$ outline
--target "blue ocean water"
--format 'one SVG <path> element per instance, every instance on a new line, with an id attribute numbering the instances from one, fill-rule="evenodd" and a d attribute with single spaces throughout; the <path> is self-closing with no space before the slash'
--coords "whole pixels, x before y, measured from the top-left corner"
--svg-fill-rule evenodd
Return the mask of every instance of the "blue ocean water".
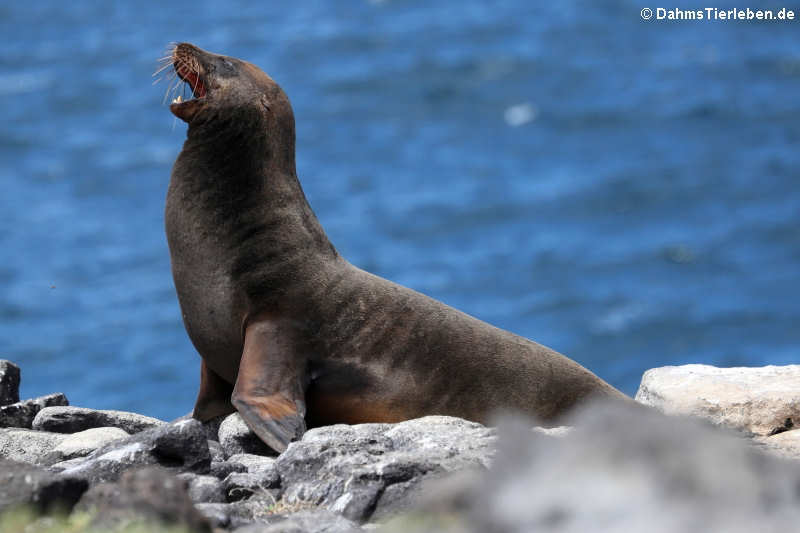
<path id="1" fill-rule="evenodd" d="M 555 348 L 582 363 L 627 393 L 634 393 L 645 368 L 698 362 L 724 366 L 797 363 L 800 351 L 800 22 L 668 22 L 640 19 L 641 2 L 459 2 L 409 0 L 318 2 L 55 2 L 0 3 L 0 355 L 23 366 L 23 397 L 63 391 L 75 405 L 132 410 L 167 419 L 191 410 L 199 375 L 199 360 L 184 331 L 172 283 L 163 225 L 163 205 L 171 167 L 185 137 L 185 128 L 162 103 L 167 84 L 151 85 L 157 59 L 170 41 L 184 41 L 257 63 L 283 86 L 294 104 L 298 134 L 298 172 L 310 201 L 333 243 L 354 264 L 430 295 L 489 322 Z"/>

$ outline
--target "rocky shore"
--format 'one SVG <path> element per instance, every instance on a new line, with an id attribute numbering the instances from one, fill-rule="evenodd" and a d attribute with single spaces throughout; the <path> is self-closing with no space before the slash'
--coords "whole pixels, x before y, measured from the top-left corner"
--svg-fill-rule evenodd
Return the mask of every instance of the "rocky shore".
<path id="1" fill-rule="evenodd" d="M 145 523 L 147 531 L 235 531 L 239 533 L 387 531 L 392 532 L 659 531 L 787 531 L 800 523 L 800 375 L 800 366 L 722 369 L 698 364 L 653 369 L 645 373 L 636 400 L 654 409 L 600 405 L 588 406 L 554 429 L 536 428 L 532 422 L 513 417 L 499 418 L 495 429 L 452 417 L 432 416 L 395 424 L 339 425 L 312 429 L 279 456 L 258 440 L 236 414 L 206 425 L 190 418 L 167 422 L 133 413 L 70 406 L 62 393 L 19 401 L 20 368 L 0 359 L 0 533 L 19 530 L 21 520 L 27 531 L 110 531 Z"/>

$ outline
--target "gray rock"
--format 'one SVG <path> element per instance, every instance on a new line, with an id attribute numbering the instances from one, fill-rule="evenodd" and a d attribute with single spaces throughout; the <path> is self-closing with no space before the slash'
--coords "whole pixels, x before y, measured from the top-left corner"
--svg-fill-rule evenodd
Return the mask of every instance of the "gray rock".
<path id="1" fill-rule="evenodd" d="M 156 467 L 148 467 L 125 472 L 116 483 L 100 483 L 91 487 L 83 496 L 76 506 L 76 510 L 92 514 L 91 527 L 109 529 L 123 526 L 128 527 L 132 524 L 140 524 L 146 528 L 150 523 L 165 526 L 184 527 L 195 532 L 211 533 L 211 528 L 204 516 L 195 509 L 182 481 L 163 469 Z"/>
<path id="2" fill-rule="evenodd" d="M 132 440 L 141 435 L 142 442 L 152 442 L 154 451 L 159 459 L 159 464 L 201 474 L 208 473 L 211 460 L 208 444 L 202 424 L 196 420 L 189 420 L 174 424 L 169 424 L 131 436 Z"/>
<path id="3" fill-rule="evenodd" d="M 158 464 L 158 460 L 153 451 L 152 447 L 142 442 L 130 442 L 126 440 L 111 444 L 111 449 L 104 447 L 81 459 L 74 459 L 55 464 L 51 467 L 55 470 L 60 470 L 63 474 L 81 477 L 89 480 L 93 483 L 115 481 L 127 470 L 139 467 L 154 465 Z"/>
<path id="4" fill-rule="evenodd" d="M 56 407 L 45 407 L 37 413 L 32 423 L 32 429 L 64 433 L 74 433 L 94 428 L 109 427 L 119 428 L 130 434 L 165 425 L 166 422 L 153 418 L 130 412 L 110 410 L 100 410 L 71 406 L 60 406 Z"/>
<path id="5" fill-rule="evenodd" d="M 305 509 L 289 514 L 278 514 L 267 517 L 263 522 L 252 524 L 235 529 L 235 533 L 352 533 L 362 531 L 356 524 L 333 512 L 322 509 Z"/>
<path id="6" fill-rule="evenodd" d="M 49 454 L 46 462 L 51 464 L 67 460 L 86 456 L 103 446 L 105 446 L 113 442 L 119 441 L 128 437 L 128 433 L 121 429 L 114 427 L 104 427 L 102 428 L 94 428 L 82 431 L 66 436 Z"/>
<path id="7" fill-rule="evenodd" d="M 195 508 L 214 529 L 226 529 L 230 527 L 231 504 L 225 503 L 195 503 Z M 243 523 L 248 523 L 251 521 L 249 520 Z"/>
<path id="8" fill-rule="evenodd" d="M 564 438 L 554 439 L 530 433 L 529 423 L 503 426 L 494 467 L 475 481 L 466 481 L 461 492 L 451 490 L 449 501 L 435 501 L 441 491 L 432 486 L 422 500 L 428 506 L 411 517 L 399 518 L 384 531 L 462 531 L 503 533 L 528 532 L 645 531 L 653 533 L 724 531 L 728 533 L 795 530 L 800 520 L 800 464 L 778 459 L 756 451 L 747 440 L 694 421 L 661 416 L 654 412 L 617 405 L 589 407 L 573 418 L 575 429 Z"/>
<path id="9" fill-rule="evenodd" d="M 200 475 L 189 473 L 178 474 L 178 477 L 186 482 L 189 496 L 194 503 L 223 503 L 227 502 L 222 482 L 217 477 L 206 475 Z"/>
<path id="10" fill-rule="evenodd" d="M 82 466 L 86 461 L 86 457 L 78 457 L 72 459 L 66 460 L 51 464 L 47 461 L 43 462 L 44 465 L 47 466 L 48 470 L 55 473 L 61 473 L 74 467 Z"/>
<path id="11" fill-rule="evenodd" d="M 533 431 L 550 437 L 559 438 L 567 436 L 573 429 L 572 427 L 568 426 L 550 427 L 550 428 L 538 426 L 532 428 Z"/>
<path id="12" fill-rule="evenodd" d="M 260 455 L 278 455 L 274 451 L 259 439 L 245 423 L 237 412 L 226 417 L 220 425 L 218 433 L 219 441 L 222 447 L 226 457 L 244 453 Z"/>
<path id="13" fill-rule="evenodd" d="M 35 464 L 47 464 L 47 458 L 49 453 L 68 437 L 68 435 L 46 432 L 41 432 L 20 428 L 0 428 L 0 458 Z"/>
<path id="14" fill-rule="evenodd" d="M 274 505 L 274 501 L 252 498 L 252 499 L 230 503 L 212 503 L 196 504 L 196 508 L 210 523 L 215 528 L 233 529 L 259 522 L 267 519 L 271 512 L 270 509 Z"/>
<path id="15" fill-rule="evenodd" d="M 280 479 L 277 474 L 277 471 L 272 470 L 263 474 L 245 473 L 232 473 L 225 478 L 222 483 L 228 501 L 230 502 L 248 499 L 254 495 L 263 495 L 269 499 L 276 499 L 279 495 Z"/>
<path id="16" fill-rule="evenodd" d="M 64 406 L 68 405 L 68 401 L 65 395 L 61 393 L 52 394 L 11 404 L 0 406 L 0 427 L 17 427 L 31 429 L 33 421 L 38 412 L 45 407 L 56 406 Z"/>
<path id="17" fill-rule="evenodd" d="M 0 360 L 0 406 L 3 406 L 19 402 L 20 368 L 9 360 Z"/>
<path id="18" fill-rule="evenodd" d="M 220 462 L 212 462 L 208 473 L 222 480 L 232 473 L 238 473 L 247 472 L 247 468 L 243 465 L 238 463 L 233 463 L 225 461 Z"/>
<path id="19" fill-rule="evenodd" d="M 217 417 L 216 417 L 202 423 L 207 432 L 207 436 L 209 440 L 218 441 L 219 437 L 219 429 L 222 423 L 228 415 L 222 415 Z"/>
<path id="20" fill-rule="evenodd" d="M 636 398 L 641 403 L 655 407 L 667 414 L 697 416 L 708 420 L 716 425 L 730 427 L 748 434 L 766 436 L 791 429 L 795 425 L 800 425 L 800 365 L 772 366 L 757 368 L 717 368 L 712 366 L 692 364 L 692 365 L 662 367 L 649 370 L 644 374 Z"/>
<path id="21" fill-rule="evenodd" d="M 317 428 L 307 431 L 300 442 L 292 443 L 276 462 L 284 491 L 282 502 L 288 505 L 311 504 L 337 512 L 354 521 L 363 521 L 373 515 L 377 518 L 408 508 L 415 502 L 419 482 L 454 471 L 486 468 L 490 463 L 496 439 L 494 431 L 479 424 L 452 417 L 430 416 L 396 424 L 365 424 L 352 426 L 340 425 Z"/>
<path id="22" fill-rule="evenodd" d="M 233 455 L 228 458 L 227 462 L 243 465 L 248 473 L 259 474 L 264 474 L 274 472 L 277 477 L 276 459 L 273 457 L 262 456 L 253 454 L 247 454 L 243 453 Z"/>
<path id="23" fill-rule="evenodd" d="M 205 421 L 201 421 L 205 430 L 206 430 L 208 439 L 214 441 L 218 441 L 218 433 L 221 422 L 229 415 L 221 415 Z M 174 420 L 170 421 L 170 423 L 175 423 L 183 420 L 194 419 L 192 411 Z"/>
<path id="24" fill-rule="evenodd" d="M 195 420 L 186 420 L 172 424 L 168 424 L 134 434 L 127 438 L 102 447 L 91 454 L 82 461 L 63 470 L 65 474 L 85 477 L 93 481 L 112 481 L 118 478 L 122 472 L 136 466 L 153 465 L 157 464 L 180 472 L 187 471 L 202 474 L 209 472 L 210 456 L 204 429 L 201 423 Z"/>
<path id="25" fill-rule="evenodd" d="M 219 442 L 215 440 L 208 439 L 207 441 L 212 462 L 221 462 L 225 461 L 225 455 Z"/>
<path id="26" fill-rule="evenodd" d="M 57 507 L 68 510 L 75 504 L 88 487 L 86 480 L 69 477 L 54 475 L 39 467 L 25 463 L 0 459 L 0 512 L 16 507 L 32 505 L 43 511 Z"/>

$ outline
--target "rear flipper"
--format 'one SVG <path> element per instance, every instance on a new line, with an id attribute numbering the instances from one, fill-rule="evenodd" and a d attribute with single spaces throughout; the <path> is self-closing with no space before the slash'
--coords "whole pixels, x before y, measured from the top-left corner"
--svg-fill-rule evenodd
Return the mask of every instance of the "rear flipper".
<path id="1" fill-rule="evenodd" d="M 283 452 L 291 441 L 299 439 L 306 430 L 304 417 L 306 411 L 304 394 L 305 372 L 305 358 L 296 355 L 289 328 L 267 319 L 251 321 L 245 332 L 244 347 L 231 400 L 245 422 L 265 443 L 278 452 Z"/>
<path id="2" fill-rule="evenodd" d="M 231 395 L 233 390 L 233 386 L 224 380 L 217 374 L 207 366 L 206 362 L 202 360 L 201 369 L 201 376 L 200 385 L 196 402 L 192 413 L 192 417 L 204 422 L 219 416 L 233 413 L 235 410 L 231 402 Z"/>

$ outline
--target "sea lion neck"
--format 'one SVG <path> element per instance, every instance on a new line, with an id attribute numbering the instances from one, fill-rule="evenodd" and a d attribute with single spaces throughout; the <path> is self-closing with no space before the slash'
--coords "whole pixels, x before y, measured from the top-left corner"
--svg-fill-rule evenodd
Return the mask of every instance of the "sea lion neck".
<path id="1" fill-rule="evenodd" d="M 276 242 L 282 241 L 285 235 L 291 235 L 298 246 L 308 252 L 331 256 L 337 255 L 312 210 L 297 177 L 294 161 L 294 128 L 280 136 L 258 127 L 245 127 L 246 121 L 233 119 L 233 125 L 226 127 L 223 121 L 190 125 L 188 136 L 173 168 L 170 189 L 181 190 L 186 202 L 195 204 L 200 209 L 215 213 L 214 222 L 216 232 L 227 229 L 232 233 L 224 238 L 237 245 L 243 244 L 238 233 Z"/>
<path id="2" fill-rule="evenodd" d="M 209 261 L 220 276 L 241 289 L 247 301 L 258 302 L 259 310 L 272 309 L 281 304 L 279 296 L 304 285 L 304 279 L 318 276 L 319 271 L 333 264 L 338 255 L 310 207 L 297 177 L 294 162 L 294 123 L 284 120 L 279 129 L 243 109 L 234 107 L 212 120 L 200 120 L 190 123 L 186 141 L 174 165 L 167 200 L 167 235 L 173 255 L 173 269 L 177 262 Z"/>
<path id="3" fill-rule="evenodd" d="M 266 117 L 250 109 L 236 107 L 221 109 L 209 109 L 206 115 L 189 124 L 183 151 L 200 153 L 214 158 L 209 163 L 232 178 L 253 174 L 255 169 L 244 170 L 242 162 L 258 162 L 259 166 L 270 168 L 266 174 L 295 174 L 295 137 L 294 120 L 292 115 L 276 117 Z"/>

